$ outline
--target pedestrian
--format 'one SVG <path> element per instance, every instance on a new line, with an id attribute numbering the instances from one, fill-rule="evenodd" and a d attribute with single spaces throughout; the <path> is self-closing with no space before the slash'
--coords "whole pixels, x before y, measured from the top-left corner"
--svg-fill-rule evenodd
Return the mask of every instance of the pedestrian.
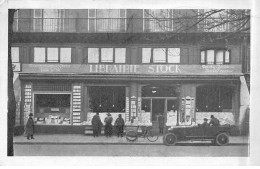
<path id="1" fill-rule="evenodd" d="M 105 125 L 105 136 L 107 137 L 111 137 L 112 135 L 112 129 L 113 131 L 112 127 L 112 123 L 113 119 L 110 113 L 107 113 L 107 117 L 104 119 Z"/>
<path id="2" fill-rule="evenodd" d="M 159 133 L 162 134 L 163 134 L 164 124 L 164 118 L 161 112 L 158 117 L 159 127 Z"/>
<path id="3" fill-rule="evenodd" d="M 204 122 L 198 126 L 205 127 L 209 126 L 208 121 L 207 123 L 208 119 L 206 118 L 204 118 Z"/>
<path id="4" fill-rule="evenodd" d="M 29 118 L 26 124 L 26 128 L 27 138 L 29 140 L 31 139 L 29 138 L 34 139 L 33 135 L 34 133 L 34 121 L 32 117 L 33 115 L 31 112 L 29 115 Z"/>
<path id="5" fill-rule="evenodd" d="M 93 135 L 94 137 L 98 137 L 101 132 L 102 123 L 100 117 L 99 118 L 99 114 L 97 111 L 96 115 L 94 115 L 91 122 L 92 124 L 93 131 Z"/>
<path id="6" fill-rule="evenodd" d="M 124 127 L 125 124 L 124 119 L 123 119 L 121 114 L 119 114 L 117 120 L 116 118 L 115 124 L 117 131 L 117 137 L 121 136 L 122 137 L 123 137 Z"/>
<path id="7" fill-rule="evenodd" d="M 211 115 L 211 121 L 209 122 L 209 126 L 212 126 L 210 125 L 215 126 L 219 126 L 220 124 L 219 120 L 218 119 L 213 116 L 215 115 Z"/>

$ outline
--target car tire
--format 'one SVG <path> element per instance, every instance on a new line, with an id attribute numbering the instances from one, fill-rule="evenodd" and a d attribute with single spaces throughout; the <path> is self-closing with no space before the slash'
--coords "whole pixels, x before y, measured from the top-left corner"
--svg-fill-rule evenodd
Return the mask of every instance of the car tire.
<path id="1" fill-rule="evenodd" d="M 166 134 L 163 138 L 163 143 L 168 146 L 174 146 L 177 142 L 177 136 L 176 135 L 172 133 L 170 133 Z"/>
<path id="2" fill-rule="evenodd" d="M 229 137 L 227 133 L 219 133 L 216 137 L 215 141 L 218 146 L 223 146 L 228 144 L 229 142 Z"/>

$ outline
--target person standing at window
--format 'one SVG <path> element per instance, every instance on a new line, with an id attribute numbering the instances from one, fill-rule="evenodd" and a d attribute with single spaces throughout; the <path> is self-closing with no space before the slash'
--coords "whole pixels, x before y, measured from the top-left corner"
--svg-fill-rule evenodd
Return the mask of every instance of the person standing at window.
<path id="1" fill-rule="evenodd" d="M 113 119 L 110 113 L 107 113 L 107 117 L 104 119 L 105 125 L 105 136 L 107 137 L 111 137 L 112 135 L 112 123 Z"/>
<path id="2" fill-rule="evenodd" d="M 119 114 L 118 117 L 115 122 L 115 125 L 117 129 L 117 137 L 121 136 L 122 138 L 123 136 L 123 132 L 125 123 L 123 119 L 121 114 Z"/>
<path id="3" fill-rule="evenodd" d="M 27 138 L 29 140 L 31 139 L 29 138 L 34 139 L 33 135 L 34 133 L 34 121 L 32 117 L 33 115 L 31 112 L 29 115 L 29 118 L 26 124 L 26 128 Z"/>
<path id="4" fill-rule="evenodd" d="M 97 111 L 96 115 L 94 115 L 91 122 L 92 124 L 93 131 L 93 135 L 94 137 L 98 137 L 101 132 L 102 123 L 100 117 L 99 118 L 99 114 Z"/>

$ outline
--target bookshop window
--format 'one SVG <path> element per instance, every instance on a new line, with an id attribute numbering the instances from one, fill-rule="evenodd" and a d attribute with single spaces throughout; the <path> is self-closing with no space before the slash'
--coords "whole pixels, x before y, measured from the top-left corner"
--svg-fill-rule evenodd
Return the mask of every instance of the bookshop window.
<path id="1" fill-rule="evenodd" d="M 221 112 L 230 111 L 232 108 L 232 95 L 233 91 L 232 87 L 224 86 L 202 86 L 197 88 L 196 97 L 197 98 L 196 103 L 197 111 L 202 112 Z"/>
<path id="2" fill-rule="evenodd" d="M 92 86 L 94 87 L 89 87 L 89 98 L 90 110 L 93 112 L 125 112 L 125 87 L 119 86 Z"/>

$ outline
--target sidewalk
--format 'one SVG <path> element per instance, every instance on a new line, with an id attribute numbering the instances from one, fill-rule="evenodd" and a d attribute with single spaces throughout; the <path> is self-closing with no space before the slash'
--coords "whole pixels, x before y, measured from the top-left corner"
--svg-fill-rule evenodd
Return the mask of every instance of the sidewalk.
<path id="1" fill-rule="evenodd" d="M 151 142 L 145 138 L 141 138 L 139 137 L 136 141 L 132 142 L 125 139 L 127 138 L 123 137 L 120 137 L 114 136 L 106 138 L 105 136 L 94 137 L 90 135 L 70 134 L 37 134 L 33 137 L 36 139 L 29 140 L 23 135 L 14 137 L 14 144 L 118 144 L 145 145 L 163 145 L 163 136 L 160 136 L 158 140 L 155 142 Z M 230 136 L 229 139 L 229 144 L 232 145 L 245 145 L 249 144 L 249 141 L 247 136 Z M 189 143 L 203 143 L 200 141 L 183 141 L 177 143 L 184 143 L 182 144 Z M 202 141 L 205 143 L 211 143 L 208 141 Z"/>

